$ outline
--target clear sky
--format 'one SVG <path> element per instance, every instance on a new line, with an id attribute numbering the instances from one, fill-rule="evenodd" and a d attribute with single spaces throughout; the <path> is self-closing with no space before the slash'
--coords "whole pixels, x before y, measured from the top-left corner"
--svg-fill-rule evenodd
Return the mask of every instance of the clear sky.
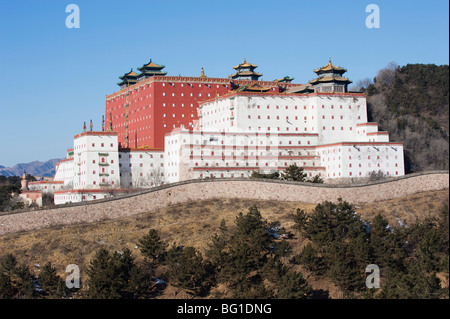
<path id="1" fill-rule="evenodd" d="M 105 107 L 105 96 L 118 90 L 119 77 L 131 69 L 135 70 L 151 59 L 156 63 L 165 65 L 168 75 L 199 76 L 202 66 L 209 77 L 226 77 L 233 72 L 232 66 L 239 64 L 244 59 L 259 66 L 257 71 L 263 74 L 262 80 L 272 80 L 288 75 L 295 78 L 294 83 L 305 83 L 315 77 L 312 69 L 325 65 L 330 57 L 334 64 L 348 69 L 347 76 L 355 82 L 376 76 L 377 71 L 393 61 L 401 66 L 411 63 L 449 64 L 449 4 L 447 0 L 420 1 L 416 0 L 369 0 L 276 1 L 256 0 L 163 0 L 119 0 L 32 0 L 0 0 L 0 165 L 7 166 L 37 160 L 43 161 L 53 158 L 63 158 L 67 149 L 73 147 L 73 136 L 81 131 L 83 123 L 93 120 L 95 130 L 100 130 Z M 66 6 L 72 3 L 78 5 L 80 12 L 80 28 L 66 28 Z M 377 4 L 380 10 L 380 28 L 366 28 L 366 6 L 370 4 Z"/>

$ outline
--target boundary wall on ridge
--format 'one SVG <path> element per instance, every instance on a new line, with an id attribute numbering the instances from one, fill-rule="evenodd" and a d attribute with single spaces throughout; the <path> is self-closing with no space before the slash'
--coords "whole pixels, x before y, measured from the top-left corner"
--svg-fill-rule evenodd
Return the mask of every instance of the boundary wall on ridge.
<path id="1" fill-rule="evenodd" d="M 172 205 L 190 201 L 217 199 L 244 199 L 290 201 L 295 201 L 313 203 L 320 203 L 326 200 L 335 202 L 339 198 L 354 204 L 386 200 L 406 196 L 425 191 L 442 190 L 449 188 L 449 171 L 435 171 L 412 174 L 371 183 L 346 185 L 301 183 L 264 179 L 214 179 L 192 180 L 165 185 L 141 192 L 108 199 L 58 206 L 48 209 L 43 208 L 29 211 L 6 213 L 0 216 L 0 235 L 20 231 L 25 231 L 49 227 L 92 222 L 123 217 L 146 212 Z"/>

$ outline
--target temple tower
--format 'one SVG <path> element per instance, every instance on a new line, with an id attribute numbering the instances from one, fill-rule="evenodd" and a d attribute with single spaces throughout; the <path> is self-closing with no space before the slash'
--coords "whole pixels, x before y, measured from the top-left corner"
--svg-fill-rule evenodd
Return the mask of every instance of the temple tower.
<path id="1" fill-rule="evenodd" d="M 150 59 L 149 63 L 143 65 L 143 66 L 137 69 L 141 72 L 137 77 L 138 81 L 139 80 L 151 77 L 156 75 L 163 76 L 164 76 L 168 73 L 161 70 L 166 67 L 163 65 L 159 65 L 155 63 Z"/>
<path id="2" fill-rule="evenodd" d="M 262 75 L 262 74 L 256 72 L 253 70 L 259 66 L 255 65 L 252 65 L 254 64 L 248 63 L 244 58 L 244 62 L 238 65 L 233 67 L 237 72 L 231 75 L 230 74 L 231 79 L 236 80 L 247 80 L 258 81 L 259 77 L 263 76 Z"/>
<path id="3" fill-rule="evenodd" d="M 349 79 L 342 76 L 347 70 L 344 68 L 338 67 L 332 64 L 329 58 L 329 63 L 323 67 L 313 70 L 319 77 L 309 82 L 316 93 L 348 93 L 348 84 L 353 83 Z"/>
<path id="4" fill-rule="evenodd" d="M 117 84 L 122 88 L 123 87 L 127 87 L 137 83 L 138 81 L 137 76 L 138 76 L 131 68 L 131 71 L 127 73 L 120 77 L 119 78 L 123 81 Z"/>

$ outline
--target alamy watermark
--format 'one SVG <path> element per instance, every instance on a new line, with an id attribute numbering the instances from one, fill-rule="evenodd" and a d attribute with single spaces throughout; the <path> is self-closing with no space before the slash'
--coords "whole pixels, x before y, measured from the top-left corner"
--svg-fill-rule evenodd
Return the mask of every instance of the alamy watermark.
<path id="1" fill-rule="evenodd" d="M 379 267 L 375 264 L 371 264 L 367 266 L 365 272 L 367 273 L 371 273 L 366 277 L 366 281 L 365 283 L 367 288 L 371 289 L 374 288 L 380 288 L 380 271 Z"/>
<path id="2" fill-rule="evenodd" d="M 69 264 L 66 268 L 66 273 L 69 273 L 65 281 L 66 287 L 70 289 L 75 288 L 80 288 L 80 270 L 78 265 L 74 264 Z"/>
<path id="3" fill-rule="evenodd" d="M 66 18 L 65 23 L 67 28 L 71 29 L 74 28 L 80 28 L 80 10 L 78 5 L 74 4 L 69 4 L 68 6 L 67 4 L 65 11 L 66 13 L 70 13 Z"/>
<path id="4" fill-rule="evenodd" d="M 370 4 L 365 8 L 366 13 L 370 13 L 366 18 L 365 24 L 367 28 L 371 29 L 372 28 L 380 28 L 380 9 L 378 5 L 374 4 Z"/>

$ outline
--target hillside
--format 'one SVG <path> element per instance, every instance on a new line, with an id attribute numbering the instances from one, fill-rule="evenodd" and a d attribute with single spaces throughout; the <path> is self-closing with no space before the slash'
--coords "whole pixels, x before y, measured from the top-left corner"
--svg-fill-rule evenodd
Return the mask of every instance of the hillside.
<path id="1" fill-rule="evenodd" d="M 34 176 L 38 176 L 53 177 L 55 173 L 55 164 L 61 160 L 59 159 L 52 159 L 44 162 L 36 161 L 25 163 L 21 163 L 17 164 L 12 167 L 8 167 L 0 166 L 0 175 L 7 176 L 22 176 L 23 172 L 25 171 L 29 174 Z"/>
<path id="2" fill-rule="evenodd" d="M 64 279 L 66 265 L 76 263 L 80 268 L 82 278 L 86 278 L 86 268 L 98 249 L 105 248 L 111 251 L 130 249 L 137 261 L 142 261 L 142 256 L 136 246 L 138 240 L 148 233 L 151 228 L 161 233 L 161 237 L 166 243 L 196 247 L 203 255 L 213 235 L 219 231 L 221 220 L 224 219 L 231 232 L 235 228 L 234 223 L 238 214 L 246 211 L 255 204 L 264 218 L 271 222 L 278 222 L 295 236 L 287 241 L 293 248 L 293 255 L 299 254 L 305 243 L 293 228 L 294 222 L 292 216 L 298 207 L 310 214 L 316 205 L 300 202 L 262 201 L 249 200 L 208 200 L 175 205 L 128 217 L 87 224 L 82 224 L 9 234 L 0 237 L 0 259 L 8 253 L 14 253 L 19 263 L 27 264 L 35 275 L 46 262 L 50 261 Z M 379 213 L 386 218 L 391 226 L 398 227 L 405 224 L 410 225 L 427 217 L 436 217 L 444 204 L 448 202 L 448 190 L 421 193 L 396 199 L 355 206 L 356 212 L 366 220 L 371 220 Z M 316 290 L 331 298 L 341 298 L 339 290 L 327 276 L 316 276 L 296 264 L 292 269 L 303 273 L 309 284 Z M 188 297 L 184 294 L 174 294 L 182 290 L 169 285 L 158 298 L 179 298 Z M 156 275 L 162 275 L 166 269 L 160 266 L 156 271 Z M 223 287 L 219 286 L 212 289 L 211 296 L 220 291 Z"/>
<path id="3" fill-rule="evenodd" d="M 364 90 L 367 94 L 368 113 L 369 121 L 378 122 L 381 130 L 389 132 L 391 141 L 404 143 L 406 173 L 428 170 L 449 168 L 449 65 L 438 66 L 431 64 L 410 64 L 401 67 L 392 63 L 388 67 L 379 71 L 373 82 L 368 80 L 359 83 L 359 88 Z"/>

